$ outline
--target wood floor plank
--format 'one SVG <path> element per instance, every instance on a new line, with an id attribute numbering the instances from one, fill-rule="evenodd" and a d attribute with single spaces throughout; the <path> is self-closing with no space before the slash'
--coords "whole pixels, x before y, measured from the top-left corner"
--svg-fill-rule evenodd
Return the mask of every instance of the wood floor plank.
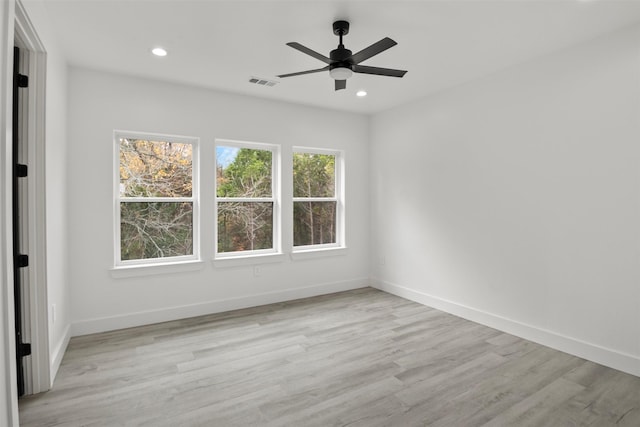
<path id="1" fill-rule="evenodd" d="M 72 338 L 51 391 L 19 400 L 21 426 L 159 426 L 273 426 L 362 426 L 371 427 L 440 426 L 467 427 L 500 425 L 581 426 L 640 426 L 640 379 L 368 287 L 358 290 L 81 337 Z"/>
<path id="2" fill-rule="evenodd" d="M 561 378 L 559 378 L 511 407 L 482 426 L 485 427 L 500 427 L 506 425 L 533 426 L 544 426 L 552 424 L 554 420 L 548 418 L 548 414 L 568 400 L 580 393 L 585 388 L 575 383 Z"/>

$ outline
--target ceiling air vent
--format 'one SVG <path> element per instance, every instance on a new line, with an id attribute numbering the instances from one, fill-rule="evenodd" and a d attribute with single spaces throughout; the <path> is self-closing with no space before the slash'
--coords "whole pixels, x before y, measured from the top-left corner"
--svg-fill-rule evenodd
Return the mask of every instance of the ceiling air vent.
<path id="1" fill-rule="evenodd" d="M 275 86 L 278 82 L 266 79 L 255 77 L 251 77 L 248 82 L 255 84 L 263 86 L 267 86 L 271 87 Z"/>

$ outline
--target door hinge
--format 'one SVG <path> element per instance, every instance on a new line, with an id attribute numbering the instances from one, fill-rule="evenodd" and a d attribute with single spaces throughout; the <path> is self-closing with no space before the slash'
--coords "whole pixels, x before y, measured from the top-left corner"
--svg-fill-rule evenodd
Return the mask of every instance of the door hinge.
<path id="1" fill-rule="evenodd" d="M 29 256 L 25 254 L 19 254 L 17 257 L 17 265 L 19 268 L 26 267 L 29 265 Z"/>
<path id="2" fill-rule="evenodd" d="M 21 88 L 27 88 L 28 86 L 28 80 L 29 82 L 28 76 L 20 74 L 18 74 L 17 77 L 17 86 Z"/>
<path id="3" fill-rule="evenodd" d="M 17 164 L 16 167 L 16 176 L 19 177 L 27 177 L 28 173 L 28 166 L 24 164 Z"/>
<path id="4" fill-rule="evenodd" d="M 18 357 L 23 357 L 28 356 L 32 354 L 31 344 L 29 343 L 20 343 L 17 349 Z"/>

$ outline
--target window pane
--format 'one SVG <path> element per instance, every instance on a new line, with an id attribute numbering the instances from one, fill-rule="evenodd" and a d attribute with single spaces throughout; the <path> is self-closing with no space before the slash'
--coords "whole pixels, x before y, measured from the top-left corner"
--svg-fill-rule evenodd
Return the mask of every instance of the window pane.
<path id="1" fill-rule="evenodd" d="M 218 146 L 216 150 L 216 162 L 217 168 L 216 173 L 217 197 L 272 197 L 272 152 L 268 150 L 241 148 Z"/>
<path id="2" fill-rule="evenodd" d="M 191 197 L 192 191 L 192 144 L 155 141 L 125 138 L 120 138 L 120 197 Z"/>
<path id="3" fill-rule="evenodd" d="M 294 197 L 335 197 L 335 156 L 322 154 L 294 153 L 293 160 Z"/>
<path id="4" fill-rule="evenodd" d="M 189 255 L 193 255 L 193 237 L 192 233 L 193 215 L 193 206 L 191 202 L 121 202 L 121 260 L 129 260 L 158 258 Z"/>
<path id="5" fill-rule="evenodd" d="M 294 246 L 336 243 L 336 202 L 294 202 Z"/>
<path id="6" fill-rule="evenodd" d="M 218 252 L 246 251 L 273 248 L 273 202 L 227 202 L 219 201 L 218 206 Z"/>

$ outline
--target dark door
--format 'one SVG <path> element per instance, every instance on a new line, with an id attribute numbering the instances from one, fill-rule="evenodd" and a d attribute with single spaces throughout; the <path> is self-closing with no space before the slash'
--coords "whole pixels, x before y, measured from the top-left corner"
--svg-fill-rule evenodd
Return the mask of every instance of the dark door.
<path id="1" fill-rule="evenodd" d="M 18 48 L 14 46 L 14 56 L 12 126 L 13 139 L 12 144 L 12 213 L 14 283 L 15 331 L 18 395 L 23 396 L 25 391 L 23 358 L 31 353 L 30 344 L 23 343 L 22 300 L 22 270 L 28 266 L 28 255 L 22 253 L 20 237 L 22 228 L 25 224 L 26 218 L 22 218 L 20 206 L 20 192 L 27 175 L 27 165 L 19 164 L 19 149 L 21 144 L 20 125 L 20 97 L 19 90 L 28 86 L 28 77 L 19 73 L 20 53 Z"/>

